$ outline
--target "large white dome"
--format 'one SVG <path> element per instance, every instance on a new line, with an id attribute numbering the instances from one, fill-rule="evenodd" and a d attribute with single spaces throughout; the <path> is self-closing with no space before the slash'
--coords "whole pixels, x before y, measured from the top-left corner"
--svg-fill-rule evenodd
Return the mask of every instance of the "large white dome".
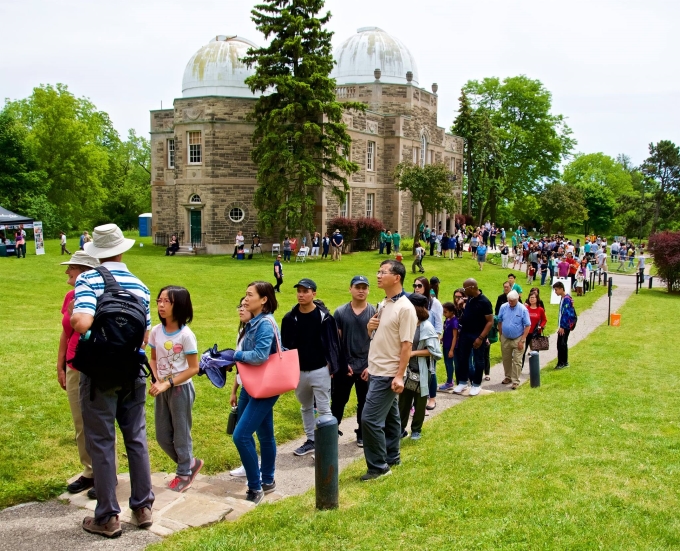
<path id="1" fill-rule="evenodd" d="M 407 84 L 406 74 L 410 70 L 413 74 L 412 84 L 418 86 L 418 72 L 415 58 L 401 41 L 377 27 L 365 27 L 358 29 L 357 33 L 340 45 L 334 52 L 334 57 L 337 64 L 332 72 L 331 77 L 336 79 L 337 84 L 352 84 L 375 82 L 374 69 L 381 69 L 380 81 L 384 83 Z"/>
<path id="2" fill-rule="evenodd" d="M 242 37 L 218 35 L 194 54 L 187 64 L 184 74 L 182 85 L 182 97 L 222 96 L 251 98 L 260 96 L 252 93 L 243 81 L 255 71 L 254 67 L 249 69 L 240 59 L 246 55 L 248 47 L 258 47 L 254 43 Z"/>

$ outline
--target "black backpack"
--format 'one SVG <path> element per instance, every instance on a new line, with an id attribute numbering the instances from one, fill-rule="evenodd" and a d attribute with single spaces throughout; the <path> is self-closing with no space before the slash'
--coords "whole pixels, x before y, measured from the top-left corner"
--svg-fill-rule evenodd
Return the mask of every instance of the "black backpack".
<path id="1" fill-rule="evenodd" d="M 105 288 L 102 295 L 98 297 L 96 309 L 88 340 L 81 338 L 78 342 L 75 356 L 71 363 L 74 368 L 92 378 L 94 385 L 101 390 L 107 390 L 116 387 L 131 387 L 136 378 L 140 376 L 140 370 L 146 377 L 150 372 L 146 356 L 141 348 L 147 328 L 146 324 L 147 318 L 146 309 L 142 299 L 131 292 L 123 289 L 105 267 L 94 268 L 104 278 Z"/>

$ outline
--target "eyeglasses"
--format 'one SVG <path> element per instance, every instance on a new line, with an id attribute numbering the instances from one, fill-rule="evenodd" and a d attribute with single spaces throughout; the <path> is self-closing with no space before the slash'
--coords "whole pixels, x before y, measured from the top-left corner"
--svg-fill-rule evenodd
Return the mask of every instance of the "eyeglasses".
<path id="1" fill-rule="evenodd" d="M 157 298 L 156 303 L 160 305 L 161 304 L 172 304 L 172 302 L 168 299 L 158 299 Z"/>
<path id="2" fill-rule="evenodd" d="M 423 284 L 419 283 L 414 283 L 413 286 L 414 289 L 421 288 L 425 287 L 424 286 Z"/>
<path id="3" fill-rule="evenodd" d="M 383 271 L 378 271 L 376 275 L 379 277 L 379 276 L 383 275 L 395 275 L 392 272 L 388 271 L 387 272 Z"/>

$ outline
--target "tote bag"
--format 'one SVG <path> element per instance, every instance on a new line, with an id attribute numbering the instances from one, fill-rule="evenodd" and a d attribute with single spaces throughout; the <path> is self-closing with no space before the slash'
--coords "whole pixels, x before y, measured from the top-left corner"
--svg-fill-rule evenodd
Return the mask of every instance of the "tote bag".
<path id="1" fill-rule="evenodd" d="M 297 349 L 282 351 L 277 329 L 273 322 L 268 318 L 269 322 L 274 326 L 274 333 L 277 345 L 277 352 L 271 355 L 264 363 L 257 365 L 235 362 L 243 385 L 250 397 L 261 399 L 280 395 L 297 388 L 300 377 L 299 357 Z"/>

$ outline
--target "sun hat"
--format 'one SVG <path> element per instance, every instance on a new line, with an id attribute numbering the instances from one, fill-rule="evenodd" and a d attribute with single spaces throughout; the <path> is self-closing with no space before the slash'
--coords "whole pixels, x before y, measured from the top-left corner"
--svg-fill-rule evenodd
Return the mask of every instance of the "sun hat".
<path id="1" fill-rule="evenodd" d="M 100 266 L 100 262 L 95 258 L 87 254 L 83 251 L 78 250 L 74 253 L 69 261 L 63 262 L 59 265 L 74 265 L 87 266 L 91 268 L 95 268 Z"/>
<path id="2" fill-rule="evenodd" d="M 95 258 L 108 258 L 116 256 L 125 252 L 134 246 L 135 240 L 124 238 L 123 234 L 119 227 L 115 224 L 107 224 L 95 227 L 92 236 L 92 241 L 83 245 L 85 253 Z"/>

